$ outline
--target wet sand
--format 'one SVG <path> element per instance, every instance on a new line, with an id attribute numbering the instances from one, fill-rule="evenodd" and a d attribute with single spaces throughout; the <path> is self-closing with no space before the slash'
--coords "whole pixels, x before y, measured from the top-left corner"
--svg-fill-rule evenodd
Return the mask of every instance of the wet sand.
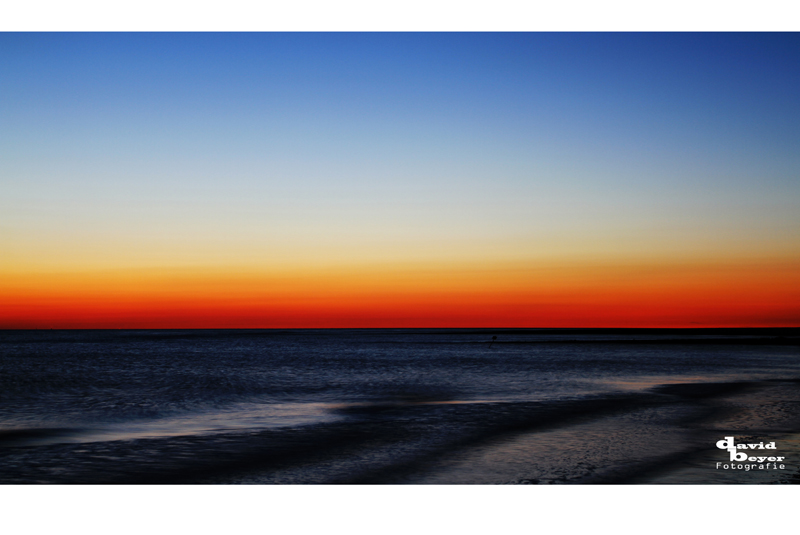
<path id="1" fill-rule="evenodd" d="M 64 434 L 70 430 L 41 430 L 37 437 L 6 433 L 0 437 L 0 483 L 67 484 L 724 484 L 797 483 L 800 454 L 800 380 L 772 380 L 753 382 L 672 384 L 658 386 L 642 392 L 625 392 L 572 401 L 546 402 L 448 403 L 444 400 L 403 398 L 340 407 L 344 421 L 294 428 L 241 433 L 35 446 L 32 442 L 47 433 Z M 735 436 L 738 443 L 776 442 L 776 455 L 786 456 L 785 469 L 724 470 L 717 468 L 717 462 L 727 462 L 728 452 L 715 446 L 725 436 Z"/>

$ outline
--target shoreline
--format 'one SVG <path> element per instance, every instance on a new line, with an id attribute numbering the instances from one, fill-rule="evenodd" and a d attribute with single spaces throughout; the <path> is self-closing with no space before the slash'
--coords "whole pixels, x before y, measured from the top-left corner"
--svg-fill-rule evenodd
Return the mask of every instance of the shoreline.
<path id="1" fill-rule="evenodd" d="M 287 429 L 104 442 L 31 446 L 7 444 L 0 448 L 0 484 L 496 484 L 500 483 L 633 484 L 800 483 L 800 410 L 800 377 L 777 380 L 664 384 L 639 392 L 617 393 L 573 401 L 460 404 L 381 403 L 343 408 L 349 418 L 342 422 Z M 724 460 L 726 452 L 715 448 L 715 442 L 728 435 L 754 440 L 777 441 L 792 471 L 765 479 L 751 472 L 723 473 L 709 469 L 709 463 Z"/>

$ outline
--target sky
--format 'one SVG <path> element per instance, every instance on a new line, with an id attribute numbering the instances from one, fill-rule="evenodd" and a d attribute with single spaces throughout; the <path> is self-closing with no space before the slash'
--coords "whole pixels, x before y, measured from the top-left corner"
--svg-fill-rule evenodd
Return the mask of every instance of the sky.
<path id="1" fill-rule="evenodd" d="M 689 327 L 800 326 L 800 33 L 0 33 L 0 328 L 561 327 Z"/>

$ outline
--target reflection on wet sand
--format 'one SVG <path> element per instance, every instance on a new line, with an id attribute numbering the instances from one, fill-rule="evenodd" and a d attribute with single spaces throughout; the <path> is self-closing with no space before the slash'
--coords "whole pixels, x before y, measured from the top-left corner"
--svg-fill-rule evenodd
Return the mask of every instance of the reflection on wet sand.
<path id="1" fill-rule="evenodd" d="M 600 344 L 586 334 L 580 343 L 527 340 L 544 334 L 521 331 L 515 344 L 509 331 L 491 350 L 471 332 L 410 330 L 357 332 L 295 332 L 5 333 L 0 336 L 0 483 L 117 484 L 448 484 L 760 483 L 797 482 L 800 385 L 796 345 L 687 344 L 683 338 L 673 338 L 669 344 L 615 342 L 607 332 Z M 714 446 L 726 435 L 745 441 L 775 441 L 787 462 L 784 470 L 721 470 L 716 466 L 729 453 Z"/>

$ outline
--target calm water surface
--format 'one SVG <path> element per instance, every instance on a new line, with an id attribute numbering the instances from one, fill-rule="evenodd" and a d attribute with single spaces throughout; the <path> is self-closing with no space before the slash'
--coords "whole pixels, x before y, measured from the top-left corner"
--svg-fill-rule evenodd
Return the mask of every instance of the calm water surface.
<path id="1" fill-rule="evenodd" d="M 484 483 L 542 481 L 543 477 L 520 477 L 542 457 L 556 456 L 556 442 L 581 452 L 581 437 L 592 432 L 600 442 L 614 434 L 633 437 L 616 455 L 627 462 L 659 455 L 665 442 L 686 447 L 679 423 L 710 403 L 711 398 L 675 397 L 661 386 L 718 382 L 790 387 L 800 375 L 796 332 L 742 332 L 475 330 L 232 330 L 222 331 L 0 331 L 0 453 L 13 468 L 0 473 L 0 482 L 69 482 L 54 476 L 81 467 L 73 482 L 107 482 L 97 474 L 108 473 L 109 454 L 93 451 L 100 447 L 115 451 L 110 457 L 176 472 L 175 483 L 188 471 L 202 482 L 202 468 L 188 469 L 193 461 L 207 467 L 208 448 L 244 459 L 233 471 L 214 466 L 212 482 L 310 483 L 347 481 L 348 463 L 373 464 L 374 482 Z M 297 461 L 274 462 L 274 452 L 254 461 L 255 441 L 265 439 L 272 445 L 291 439 L 315 468 L 292 468 Z M 327 441 L 345 449 L 332 460 L 318 459 Z M 54 448 L 66 453 L 60 471 L 38 457 L 53 456 Z M 585 478 L 568 455 L 562 473 Z M 164 449 L 180 453 L 181 462 L 168 461 Z M 786 433 L 795 409 L 784 409 Z M 555 460 L 543 471 L 559 478 Z M 596 465 L 617 466 L 614 454 Z"/>

